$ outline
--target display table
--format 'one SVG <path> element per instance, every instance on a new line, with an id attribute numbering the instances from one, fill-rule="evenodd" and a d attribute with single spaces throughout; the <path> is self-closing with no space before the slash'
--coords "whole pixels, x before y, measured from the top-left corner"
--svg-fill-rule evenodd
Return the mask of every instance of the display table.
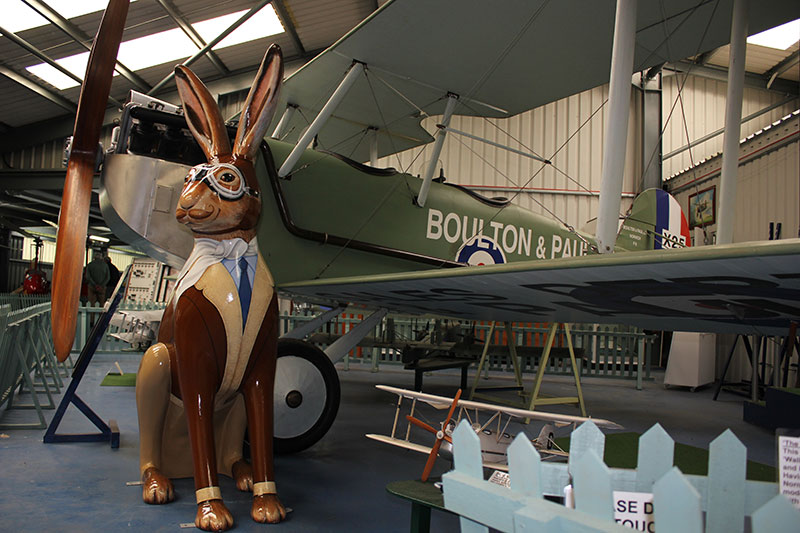
<path id="1" fill-rule="evenodd" d="M 412 502 L 410 529 L 411 533 L 429 533 L 430 527 L 431 509 L 436 509 L 450 513 L 444 506 L 444 499 L 441 490 L 434 486 L 433 480 L 424 483 L 418 480 L 393 481 L 386 486 L 386 492 Z"/>

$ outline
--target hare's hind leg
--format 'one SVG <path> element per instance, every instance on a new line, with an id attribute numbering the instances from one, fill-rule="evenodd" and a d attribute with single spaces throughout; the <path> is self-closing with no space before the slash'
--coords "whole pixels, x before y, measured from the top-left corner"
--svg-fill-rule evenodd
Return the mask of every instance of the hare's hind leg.
<path id="1" fill-rule="evenodd" d="M 251 516 L 255 521 L 263 523 L 276 523 L 285 519 L 286 512 L 277 495 L 275 484 L 273 457 L 273 435 L 274 429 L 273 394 L 277 355 L 278 320 L 277 297 L 274 296 L 262 324 L 242 385 L 246 405 L 252 457 L 254 499 L 251 510 Z"/>
<path id="2" fill-rule="evenodd" d="M 143 501 L 149 504 L 161 504 L 171 502 L 174 497 L 172 482 L 161 471 L 161 455 L 164 424 L 170 398 L 170 361 L 168 345 L 162 343 L 155 343 L 143 355 L 137 375 L 136 398 L 140 437 L 140 474 L 143 485 Z"/>

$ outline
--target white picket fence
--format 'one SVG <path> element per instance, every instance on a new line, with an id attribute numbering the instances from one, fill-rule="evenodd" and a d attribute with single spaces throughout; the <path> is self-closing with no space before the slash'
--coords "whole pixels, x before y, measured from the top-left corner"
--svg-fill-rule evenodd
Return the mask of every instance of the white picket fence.
<path id="1" fill-rule="evenodd" d="M 543 463 L 530 441 L 521 432 L 508 450 L 510 489 L 484 480 L 479 439 L 467 422 L 463 420 L 453 435 L 455 469 L 443 476 L 444 501 L 447 509 L 460 515 L 462 532 L 487 532 L 489 527 L 506 532 L 631 532 L 614 521 L 613 491 L 652 492 L 656 530 L 661 533 L 744 532 L 747 517 L 752 533 L 796 531 L 800 522 L 800 510 L 795 509 L 786 497 L 778 494 L 777 484 L 746 480 L 746 448 L 729 429 L 710 443 L 708 476 L 684 475 L 673 464 L 674 442 L 658 423 L 640 437 L 637 470 L 609 468 L 602 461 L 605 437 L 592 422 L 585 423 L 572 433 L 569 460 L 567 464 Z M 575 509 L 570 509 L 558 503 L 544 499 L 544 495 L 560 496 L 571 481 L 574 489 Z"/>

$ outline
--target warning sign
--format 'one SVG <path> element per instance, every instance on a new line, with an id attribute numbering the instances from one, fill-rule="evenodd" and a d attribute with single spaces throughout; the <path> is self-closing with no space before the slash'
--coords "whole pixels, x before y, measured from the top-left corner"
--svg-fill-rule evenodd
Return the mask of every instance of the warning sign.
<path id="1" fill-rule="evenodd" d="M 649 493 L 618 491 L 613 491 L 614 507 L 614 515 L 615 521 L 621 525 L 639 531 L 651 533 L 655 533 L 655 522 L 653 510 L 653 494 Z"/>

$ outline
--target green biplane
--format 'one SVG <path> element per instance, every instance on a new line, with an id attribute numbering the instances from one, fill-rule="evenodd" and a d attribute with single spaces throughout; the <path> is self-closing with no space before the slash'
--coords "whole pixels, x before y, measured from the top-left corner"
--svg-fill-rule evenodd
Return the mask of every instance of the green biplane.
<path id="1" fill-rule="evenodd" d="M 336 373 L 320 370 L 317 378 L 306 374 L 342 357 L 388 310 L 494 321 L 625 323 L 658 330 L 785 334 L 791 320 L 800 316 L 800 239 L 689 248 L 688 226 L 676 202 L 665 191 L 647 190 L 637 198 L 612 247 L 617 253 L 598 253 L 598 238 L 496 198 L 487 198 L 456 184 L 459 176 L 434 177 L 437 151 L 427 174 L 421 177 L 362 163 L 435 141 L 419 124 L 424 116 L 443 115 L 436 142 L 445 137 L 452 114 L 505 118 L 610 81 L 615 2 L 516 2 L 398 0 L 387 2 L 361 24 L 285 81 L 272 136 L 263 141 L 258 172 L 264 202 L 257 241 L 281 293 L 334 308 L 311 326 L 333 318 L 342 304 L 379 310 L 322 361 L 315 354 L 281 358 L 286 392 L 304 387 L 304 397 L 319 399 L 282 434 L 279 414 L 277 436 L 307 443 L 318 439 L 319 418 L 329 412 Z M 180 108 L 149 97 L 137 97 L 125 109 L 116 143 L 103 162 L 101 204 L 105 220 L 118 236 L 158 259 L 178 267 L 192 249 L 191 234 L 173 217 L 179 191 L 190 166 L 205 161 L 188 132 Z M 726 44 L 730 38 L 732 0 L 666 0 L 662 2 L 638 2 L 632 70 L 640 71 Z M 750 34 L 800 17 L 800 3 L 773 0 L 754 4 L 747 17 Z M 314 140 L 338 153 L 310 148 Z M 286 337 L 302 338 L 308 331 L 299 329 Z M 371 142 L 359 143 L 368 134 Z"/>

